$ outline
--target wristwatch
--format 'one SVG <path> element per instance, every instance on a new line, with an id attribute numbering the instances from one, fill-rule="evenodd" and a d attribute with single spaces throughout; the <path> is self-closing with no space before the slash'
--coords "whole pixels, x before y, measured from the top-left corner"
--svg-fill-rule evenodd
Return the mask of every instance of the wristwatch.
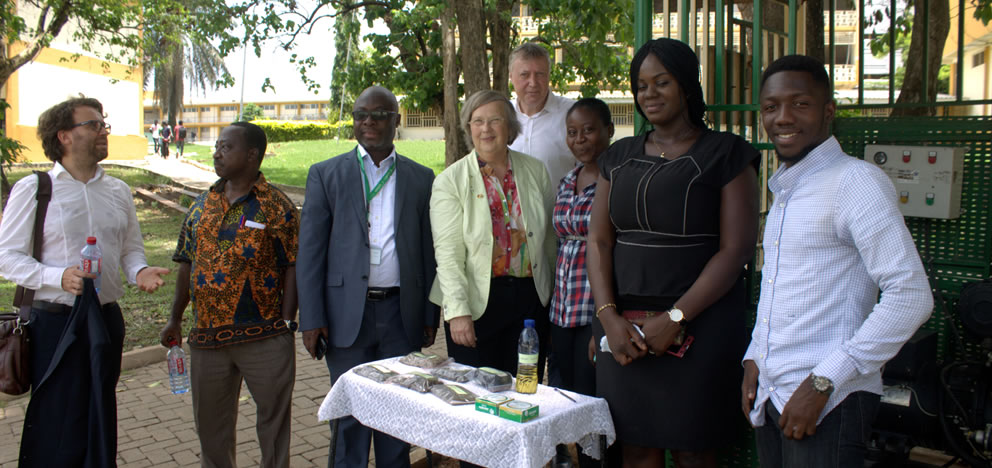
<path id="1" fill-rule="evenodd" d="M 814 390 L 818 393 L 828 396 L 832 394 L 834 390 L 834 385 L 832 381 L 827 377 L 817 376 L 811 373 L 810 376 Z"/>
<path id="2" fill-rule="evenodd" d="M 667 311 L 668 316 L 671 321 L 681 326 L 684 326 L 686 322 L 684 314 L 681 310 L 676 307 L 674 307 Z"/>
<path id="3" fill-rule="evenodd" d="M 297 322 L 289 319 L 285 319 L 283 320 L 286 326 L 290 331 L 295 333 L 298 329 L 299 326 Z"/>

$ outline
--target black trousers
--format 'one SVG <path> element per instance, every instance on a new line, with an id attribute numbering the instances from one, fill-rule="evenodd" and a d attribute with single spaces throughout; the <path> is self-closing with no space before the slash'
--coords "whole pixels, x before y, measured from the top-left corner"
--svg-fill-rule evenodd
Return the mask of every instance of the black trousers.
<path id="1" fill-rule="evenodd" d="M 548 354 L 549 320 L 547 307 L 541 304 L 532 278 L 503 277 L 492 278 L 486 310 L 482 316 L 474 322 L 477 344 L 475 348 L 470 348 L 456 344 L 452 341 L 449 324 L 445 323 L 446 340 L 448 353 L 456 362 L 476 367 L 487 366 L 515 374 L 518 360 L 517 347 L 520 334 L 524 327 L 524 319 L 533 319 L 541 342 L 538 366 L 538 380 L 543 381 L 545 360 Z"/>
<path id="2" fill-rule="evenodd" d="M 116 466 L 117 434 L 116 394 L 115 389 L 121 370 L 121 358 L 125 328 L 120 307 L 115 302 L 99 307 L 91 285 L 70 313 L 32 309 L 28 330 L 31 347 L 30 364 L 32 375 L 32 394 L 26 413 L 20 449 L 20 467 L 97 467 Z M 50 370 L 53 359 L 58 359 L 57 364 Z"/>

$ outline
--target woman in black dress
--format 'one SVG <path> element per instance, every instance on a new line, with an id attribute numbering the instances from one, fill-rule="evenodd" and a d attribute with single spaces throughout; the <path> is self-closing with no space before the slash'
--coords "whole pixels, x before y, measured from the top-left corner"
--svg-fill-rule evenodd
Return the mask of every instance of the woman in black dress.
<path id="1" fill-rule="evenodd" d="M 704 121 L 705 105 L 699 80 L 699 61 L 691 49 L 681 42 L 665 38 L 650 41 L 639 50 L 631 65 L 631 82 L 637 110 L 654 128 L 648 133 L 616 141 L 600 160 L 601 173 L 593 205 L 588 246 L 589 278 L 597 308 L 593 339 L 597 349 L 597 394 L 608 401 L 623 451 L 624 466 L 664 466 L 664 450 L 670 450 L 679 467 L 716 466 L 714 450 L 731 439 L 739 414 L 740 359 L 747 345 L 743 268 L 754 252 L 757 235 L 757 151 L 737 135 L 709 130 Z M 611 354 L 598 349 L 605 334 Z"/>

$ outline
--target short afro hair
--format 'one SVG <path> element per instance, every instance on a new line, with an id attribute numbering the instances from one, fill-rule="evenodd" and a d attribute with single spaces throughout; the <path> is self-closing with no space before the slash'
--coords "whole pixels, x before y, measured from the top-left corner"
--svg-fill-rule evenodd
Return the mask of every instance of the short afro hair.
<path id="1" fill-rule="evenodd" d="M 831 82 L 825 68 L 824 63 L 813 57 L 802 55 L 787 55 L 776 60 L 767 67 L 762 75 L 761 84 L 759 91 L 763 90 L 765 84 L 770 77 L 778 72 L 791 71 L 805 72 L 810 74 L 814 82 L 823 90 L 825 99 L 829 101 L 833 98 L 833 91 Z"/>
<path id="2" fill-rule="evenodd" d="M 259 160 L 260 163 L 264 157 L 267 146 L 267 139 L 263 129 L 257 125 L 249 122 L 239 121 L 231 124 L 231 126 L 244 129 L 245 139 L 247 146 L 258 150 Z"/>

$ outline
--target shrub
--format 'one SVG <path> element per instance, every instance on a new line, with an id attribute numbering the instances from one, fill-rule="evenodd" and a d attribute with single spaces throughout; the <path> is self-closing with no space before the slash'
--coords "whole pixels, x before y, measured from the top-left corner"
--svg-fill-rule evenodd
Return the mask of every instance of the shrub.
<path id="1" fill-rule="evenodd" d="M 252 122 L 262 128 L 266 135 L 267 139 L 269 143 L 302 140 L 314 140 L 325 139 L 327 134 L 328 129 L 326 124 L 320 122 L 298 121 L 290 121 L 256 120 Z"/>

